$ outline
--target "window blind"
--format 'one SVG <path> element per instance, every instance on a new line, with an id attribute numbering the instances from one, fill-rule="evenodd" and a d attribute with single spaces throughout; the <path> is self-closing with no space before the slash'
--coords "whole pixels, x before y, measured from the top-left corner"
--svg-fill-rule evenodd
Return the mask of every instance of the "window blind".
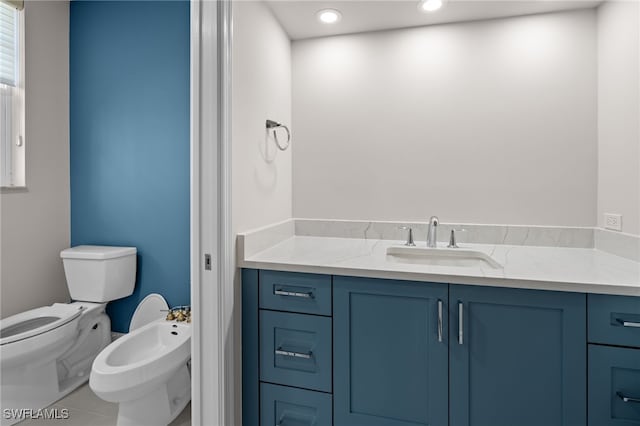
<path id="1" fill-rule="evenodd" d="M 0 84 L 16 87 L 18 78 L 18 36 L 18 13 L 15 7 L 0 1 Z"/>

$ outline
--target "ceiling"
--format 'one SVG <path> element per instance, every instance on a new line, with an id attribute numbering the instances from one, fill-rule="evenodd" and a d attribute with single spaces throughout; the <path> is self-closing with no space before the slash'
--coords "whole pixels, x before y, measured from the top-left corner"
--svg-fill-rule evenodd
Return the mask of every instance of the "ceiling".
<path id="1" fill-rule="evenodd" d="M 384 30 L 429 25 L 525 15 L 595 7 L 602 1 L 572 0 L 568 1 L 512 0 L 493 1 L 475 0 L 448 0 L 440 10 L 430 13 L 424 13 L 418 10 L 418 0 L 353 0 L 349 1 L 313 0 L 266 0 L 272 11 L 292 40 L 333 35 Z M 316 18 L 316 12 L 326 8 L 338 9 L 342 14 L 341 22 L 330 25 L 320 23 Z"/>

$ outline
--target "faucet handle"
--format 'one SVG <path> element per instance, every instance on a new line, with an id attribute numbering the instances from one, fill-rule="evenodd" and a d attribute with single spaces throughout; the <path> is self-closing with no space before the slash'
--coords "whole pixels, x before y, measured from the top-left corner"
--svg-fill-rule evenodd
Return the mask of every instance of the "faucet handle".
<path id="1" fill-rule="evenodd" d="M 459 247 L 456 242 L 455 231 L 455 229 L 451 229 L 450 236 L 449 244 L 448 244 L 447 248 L 459 248 Z"/>
<path id="2" fill-rule="evenodd" d="M 447 248 L 460 248 L 457 244 L 455 232 L 466 232 L 466 229 L 462 228 L 452 228 L 450 232 L 450 239 Z"/>
<path id="3" fill-rule="evenodd" d="M 405 244 L 403 245 L 412 247 L 415 246 L 412 228 L 407 226 L 401 226 L 397 229 L 406 230 L 408 231 L 407 240 Z"/>
<path id="4" fill-rule="evenodd" d="M 191 323 L 191 307 L 188 305 L 184 305 L 182 306 L 176 306 L 172 307 L 167 310 L 160 310 L 163 312 L 168 312 L 166 318 L 167 321 L 175 320 L 179 322 L 186 321 Z"/>

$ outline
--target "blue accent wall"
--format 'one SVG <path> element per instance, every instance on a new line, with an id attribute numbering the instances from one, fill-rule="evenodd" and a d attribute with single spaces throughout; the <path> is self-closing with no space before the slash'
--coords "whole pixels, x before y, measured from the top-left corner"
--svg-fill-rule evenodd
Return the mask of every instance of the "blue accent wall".
<path id="1" fill-rule="evenodd" d="M 163 295 L 170 305 L 190 304 L 189 246 L 190 90 L 190 22 L 188 1 L 72 1 L 70 7 L 70 81 L 71 245 L 89 244 L 133 246 L 138 247 L 138 267 L 135 291 L 131 297 L 109 303 L 108 310 L 114 331 L 126 332 L 136 306 L 147 294 L 155 292 Z"/>

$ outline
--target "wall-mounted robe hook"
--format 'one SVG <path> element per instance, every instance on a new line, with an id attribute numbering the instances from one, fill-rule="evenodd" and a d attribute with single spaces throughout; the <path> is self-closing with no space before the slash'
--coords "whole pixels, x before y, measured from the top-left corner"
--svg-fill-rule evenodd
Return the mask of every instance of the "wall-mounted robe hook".
<path id="1" fill-rule="evenodd" d="M 289 147 L 291 139 L 291 135 L 289 130 L 287 126 L 272 120 L 266 119 L 266 130 L 273 130 L 273 136 L 277 146 L 280 150 L 285 151 Z M 283 145 L 278 138 L 276 130 L 279 128 L 283 128 L 287 134 L 287 140 L 285 145 Z"/>

